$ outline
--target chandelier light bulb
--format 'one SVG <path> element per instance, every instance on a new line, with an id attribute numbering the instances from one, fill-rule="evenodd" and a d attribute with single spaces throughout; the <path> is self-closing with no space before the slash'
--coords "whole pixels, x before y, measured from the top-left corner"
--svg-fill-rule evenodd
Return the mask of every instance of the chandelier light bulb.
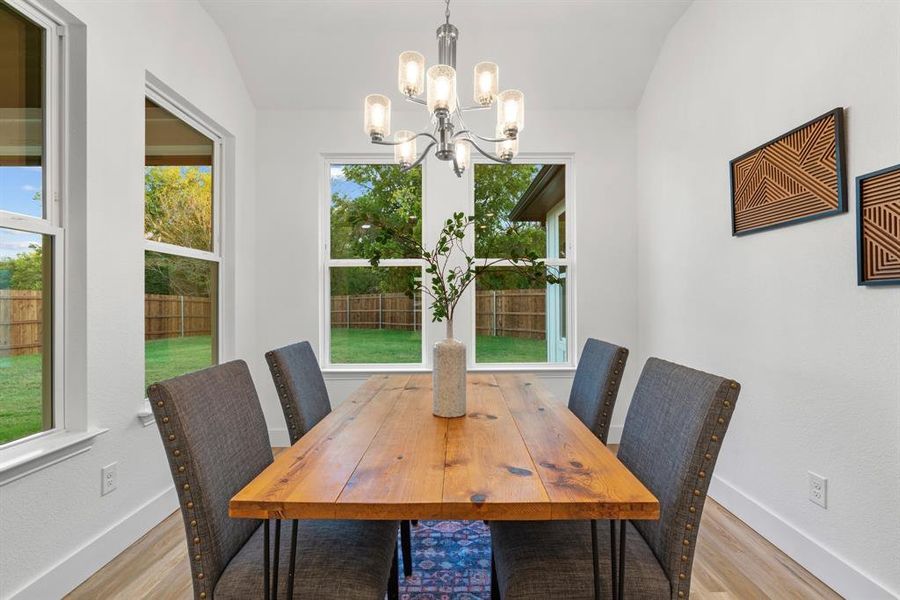
<path id="1" fill-rule="evenodd" d="M 411 165 L 416 159 L 417 152 L 416 145 L 415 133 L 408 130 L 399 130 L 394 135 L 394 142 L 403 142 L 394 146 L 394 156 L 395 162 L 405 168 Z"/>
<path id="2" fill-rule="evenodd" d="M 497 116 L 497 123 L 498 127 L 504 136 L 508 138 L 516 137 L 524 128 L 524 94 L 518 90 L 505 90 L 498 95 Z"/>
<path id="3" fill-rule="evenodd" d="M 434 65 L 427 70 L 427 109 L 433 114 L 439 111 L 453 112 L 457 104 L 456 83 L 456 73 L 453 67 L 446 65 Z"/>
<path id="4" fill-rule="evenodd" d="M 513 138 L 511 139 L 506 139 L 495 144 L 495 153 L 498 158 L 505 161 L 509 161 L 516 157 L 518 153 L 519 142 L 518 138 Z M 498 126 L 496 133 L 496 137 L 500 138 L 504 136 L 502 129 Z"/>
<path id="5" fill-rule="evenodd" d="M 471 150 L 468 143 L 460 140 L 454 143 L 454 169 L 457 175 L 460 175 L 470 166 L 471 158 L 470 154 Z"/>
<path id="6" fill-rule="evenodd" d="M 398 72 L 398 83 L 399 91 L 406 96 L 411 97 L 415 97 L 421 94 L 424 88 L 425 68 L 425 58 L 421 53 L 414 51 L 407 51 L 400 54 Z"/>
<path id="7" fill-rule="evenodd" d="M 390 135 L 391 101 L 386 96 L 378 94 L 369 94 L 365 100 L 365 112 L 364 129 L 371 139 L 379 141 Z"/>
<path id="8" fill-rule="evenodd" d="M 476 103 L 482 106 L 490 106 L 496 97 L 498 92 L 499 70 L 498 65 L 492 62 L 480 62 L 474 66 L 474 99 Z"/>

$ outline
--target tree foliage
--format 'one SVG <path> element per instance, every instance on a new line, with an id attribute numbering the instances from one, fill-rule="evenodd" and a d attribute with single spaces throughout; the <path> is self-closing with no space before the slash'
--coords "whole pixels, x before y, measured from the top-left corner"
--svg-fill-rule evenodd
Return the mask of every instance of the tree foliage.
<path id="1" fill-rule="evenodd" d="M 41 290 L 43 286 L 43 250 L 40 244 L 30 244 L 28 252 L 22 252 L 14 257 L 7 257 L 0 259 L 0 289 L 29 290 Z"/>
<path id="2" fill-rule="evenodd" d="M 145 167 L 145 234 L 147 239 L 202 250 L 212 250 L 212 174 L 209 170 L 196 167 L 171 166 L 159 167 Z M 145 293 L 196 296 L 208 296 L 213 286 L 214 265 L 206 261 L 175 256 L 154 252 L 147 252 L 145 256 Z"/>

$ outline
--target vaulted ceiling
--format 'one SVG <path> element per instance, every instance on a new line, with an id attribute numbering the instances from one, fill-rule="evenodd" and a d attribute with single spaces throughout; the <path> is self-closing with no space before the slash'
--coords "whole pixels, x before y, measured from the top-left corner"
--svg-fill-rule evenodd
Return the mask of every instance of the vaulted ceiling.
<path id="1" fill-rule="evenodd" d="M 687 8 L 689 0 L 451 0 L 451 22 L 460 28 L 458 61 L 460 94 L 467 100 L 471 95 L 471 68 L 480 60 L 492 60 L 500 65 L 500 88 L 520 87 L 527 92 L 528 106 L 544 108 L 629 108 L 637 105 L 666 34 Z M 402 50 L 417 49 L 425 55 L 428 66 L 437 62 L 435 28 L 444 21 L 444 3 L 440 0 L 201 0 L 202 4 L 224 32 L 257 108 L 279 109 L 361 108 L 364 95 L 375 92 L 395 95 L 397 56 Z"/>

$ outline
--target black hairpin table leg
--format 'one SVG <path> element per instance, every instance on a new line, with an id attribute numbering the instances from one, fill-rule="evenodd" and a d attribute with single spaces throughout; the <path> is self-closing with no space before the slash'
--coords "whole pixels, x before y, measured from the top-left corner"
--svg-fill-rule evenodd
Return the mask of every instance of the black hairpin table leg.
<path id="1" fill-rule="evenodd" d="M 618 591 L 617 580 L 618 571 L 617 566 L 617 550 L 616 535 L 617 521 L 613 520 L 610 520 L 610 553 L 611 575 L 611 592 L 610 594 L 613 600 L 617 600 L 617 595 Z"/>
<path id="2" fill-rule="evenodd" d="M 597 527 L 597 520 L 591 520 L 591 536 L 592 558 L 593 583 L 594 593 L 594 600 L 601 600 L 600 586 L 599 557 Z"/>
<path id="3" fill-rule="evenodd" d="M 627 520 L 620 520 L 620 533 L 618 559 L 618 587 L 616 595 L 617 600 L 624 600 L 625 580 L 626 530 Z"/>
<path id="4" fill-rule="evenodd" d="M 271 600 L 277 600 L 278 592 L 278 574 L 280 558 L 280 542 L 281 520 L 276 518 L 275 523 L 274 546 L 273 551 L 272 574 Z"/>
<path id="5" fill-rule="evenodd" d="M 291 539 L 288 576 L 287 583 L 287 600 L 293 600 L 293 595 L 296 564 L 296 558 L 298 531 L 298 521 L 293 519 L 292 524 Z"/>
<path id="6" fill-rule="evenodd" d="M 264 588 L 264 599 L 267 600 L 270 596 L 270 535 L 269 518 L 263 521 L 264 535 L 263 561 L 264 573 L 264 580 L 263 584 Z"/>

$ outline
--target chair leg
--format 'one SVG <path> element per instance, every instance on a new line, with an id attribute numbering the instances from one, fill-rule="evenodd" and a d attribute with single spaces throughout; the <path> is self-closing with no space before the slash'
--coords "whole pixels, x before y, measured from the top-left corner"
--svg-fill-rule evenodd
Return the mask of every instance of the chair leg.
<path id="1" fill-rule="evenodd" d="M 496 564 L 494 556 L 493 548 L 491 545 L 491 592 L 490 594 L 491 600 L 501 600 L 498 578 L 497 577 Z"/>
<path id="2" fill-rule="evenodd" d="M 404 576 L 408 577 L 412 576 L 412 563 L 411 540 L 411 534 L 410 521 L 404 519 L 401 523 L 401 543 L 403 560 Z"/>
<path id="3" fill-rule="evenodd" d="M 398 570 L 399 553 L 397 545 L 395 543 L 395 549 L 388 584 L 388 600 L 399 600 L 399 568 Z"/>

